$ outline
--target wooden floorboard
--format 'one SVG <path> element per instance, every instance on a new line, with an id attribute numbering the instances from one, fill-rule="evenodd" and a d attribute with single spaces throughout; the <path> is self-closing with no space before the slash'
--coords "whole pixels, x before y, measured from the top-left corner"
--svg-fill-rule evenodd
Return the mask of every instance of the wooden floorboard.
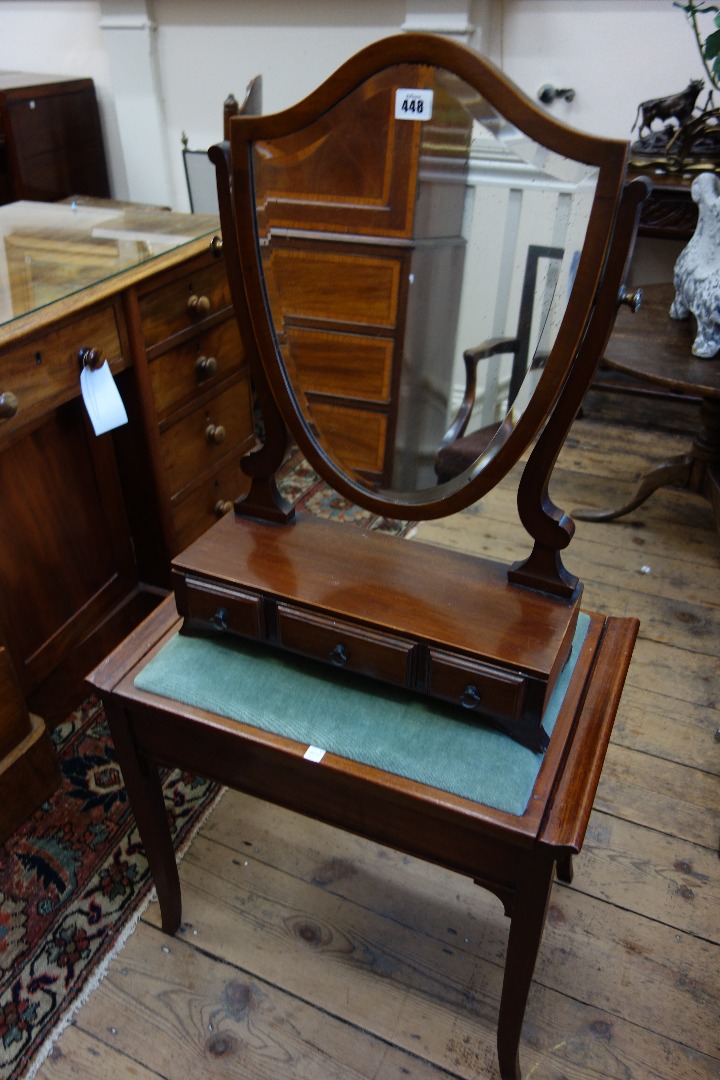
<path id="1" fill-rule="evenodd" d="M 465 879 L 234 792 L 228 792 L 181 864 L 185 922 L 174 940 L 162 936 L 154 903 L 39 1073 L 40 1080 L 215 1077 L 381 1080 L 497 1077 L 494 1036 L 508 925 L 498 901 Z M 708 506 L 697 495 L 667 489 L 618 523 L 579 523 L 565 563 L 583 579 L 586 607 L 641 619 L 641 629 L 586 839 L 572 885 L 555 885 L 520 1050 L 527 1080 L 647 1080 L 703 1080 L 720 1077 L 720 745 L 714 738 L 720 726 L 720 542 Z M 696 420 L 696 407 L 593 393 L 560 456 L 550 493 L 561 507 L 617 505 L 630 495 L 640 474 L 656 462 L 685 449 Z M 527 555 L 527 540 L 516 519 L 514 487 L 517 472 L 477 507 L 448 521 L 421 524 L 413 538 L 509 561 Z"/>

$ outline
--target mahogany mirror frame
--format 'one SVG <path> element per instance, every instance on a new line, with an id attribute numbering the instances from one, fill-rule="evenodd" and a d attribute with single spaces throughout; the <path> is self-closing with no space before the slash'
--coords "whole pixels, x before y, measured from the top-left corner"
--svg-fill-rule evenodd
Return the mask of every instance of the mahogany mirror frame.
<path id="1" fill-rule="evenodd" d="M 250 493 L 235 504 L 235 513 L 288 522 L 294 515 L 277 493 L 274 476 L 285 456 L 289 433 L 312 467 L 329 485 L 350 501 L 386 517 L 425 520 L 459 512 L 483 497 L 505 477 L 540 431 L 517 492 L 520 519 L 536 544 L 528 561 L 510 570 L 511 581 L 570 597 L 578 582 L 562 565 L 559 552 L 567 546 L 575 529 L 571 520 L 551 502 L 547 489 L 555 459 L 585 394 L 614 321 L 641 204 L 648 191 L 644 181 L 625 187 L 628 143 L 580 133 L 551 118 L 486 59 L 456 43 L 432 35 L 408 34 L 383 39 L 358 52 L 304 100 L 284 111 L 266 116 L 234 116 L 225 123 L 226 142 L 209 150 L 216 167 L 223 242 L 234 305 L 243 336 L 265 428 L 264 446 L 244 458 L 243 468 L 252 478 Z M 371 488 L 341 467 L 314 438 L 280 357 L 263 281 L 253 177 L 253 144 L 296 132 L 314 122 L 373 75 L 398 64 L 429 65 L 448 70 L 474 88 L 498 112 L 525 135 L 559 155 L 597 169 L 597 184 L 577 271 L 565 314 L 533 395 L 514 426 L 457 479 L 415 493 Z"/>

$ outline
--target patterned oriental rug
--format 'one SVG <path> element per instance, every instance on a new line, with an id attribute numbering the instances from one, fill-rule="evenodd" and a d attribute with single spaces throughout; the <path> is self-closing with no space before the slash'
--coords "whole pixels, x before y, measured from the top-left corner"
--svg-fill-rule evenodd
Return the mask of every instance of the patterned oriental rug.
<path id="1" fill-rule="evenodd" d="M 0 848 L 0 1079 L 29 1080 L 46 1057 L 54 1041 L 99 980 L 141 916 L 152 895 L 151 878 L 126 795 L 100 701 L 91 697 L 52 734 L 63 777 L 59 790 Z M 408 523 L 386 520 L 351 504 L 327 487 L 297 454 L 290 462 L 280 486 L 286 498 L 311 513 L 353 523 L 363 528 L 408 535 Z M 165 800 L 175 846 L 180 858 L 222 793 L 219 787 L 187 773 L 167 772 L 164 781 Z"/>

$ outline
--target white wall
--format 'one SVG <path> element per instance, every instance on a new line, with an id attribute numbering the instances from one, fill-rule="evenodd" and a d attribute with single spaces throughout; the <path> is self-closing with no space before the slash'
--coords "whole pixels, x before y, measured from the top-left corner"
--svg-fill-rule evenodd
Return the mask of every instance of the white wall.
<path id="1" fill-rule="evenodd" d="M 610 137 L 629 138 L 639 102 L 683 90 L 691 78 L 703 77 L 694 37 L 683 13 L 674 7 L 671 0 L 503 0 L 503 20 L 499 62 L 506 73 L 533 96 L 545 82 L 577 90 L 573 103 L 557 102 L 549 108 L 553 115 L 580 129 Z"/>
<path id="2" fill-rule="evenodd" d="M 100 28 L 100 0 L 0 0 L 0 70 L 92 78 L 96 87 L 113 189 L 125 187 L 125 168 L 120 142 L 109 63 Z"/>
<path id="3" fill-rule="evenodd" d="M 123 161 L 115 103 L 120 75 L 111 69 L 107 41 L 100 24 L 107 11 L 142 7 L 158 29 L 153 32 L 161 113 L 171 173 L 166 201 L 182 209 L 187 205 L 180 162 L 180 133 L 187 131 L 191 146 L 204 147 L 221 137 L 221 103 L 231 90 L 240 96 L 252 75 L 263 73 L 265 111 L 281 109 L 308 93 L 345 58 L 370 41 L 402 30 L 406 23 L 436 14 L 441 23 L 466 18 L 480 31 L 472 39 L 533 97 L 544 82 L 575 88 L 573 103 L 557 102 L 550 111 L 572 125 L 601 134 L 628 138 L 639 101 L 682 89 L 690 78 L 702 75 L 693 37 L 682 13 L 668 0 L 399 0 L 160 0 L 128 4 L 126 0 L 27 0 L 0 0 L 0 69 L 91 76 L 97 84 L 115 194 L 132 197 Z M 142 127 L 142 104 L 137 103 L 137 128 Z"/>
<path id="4" fill-rule="evenodd" d="M 491 57 L 531 96 L 547 81 L 577 90 L 573 103 L 556 102 L 549 111 L 573 126 L 606 135 L 629 137 L 639 101 L 683 89 L 690 78 L 702 75 L 694 41 L 683 14 L 668 0 L 0 0 L 0 69 L 89 76 L 96 81 L 109 160 L 112 188 L 116 197 L 163 202 L 181 210 L 188 207 L 181 156 L 181 134 L 186 131 L 192 148 L 204 148 L 221 137 L 222 102 L 231 90 L 240 97 L 252 75 L 263 73 L 265 111 L 279 110 L 304 96 L 354 51 L 373 40 L 412 26 L 445 28 Z M 121 51 L 112 52 L 118 21 L 135 15 L 137 36 L 129 33 L 140 75 Z"/>

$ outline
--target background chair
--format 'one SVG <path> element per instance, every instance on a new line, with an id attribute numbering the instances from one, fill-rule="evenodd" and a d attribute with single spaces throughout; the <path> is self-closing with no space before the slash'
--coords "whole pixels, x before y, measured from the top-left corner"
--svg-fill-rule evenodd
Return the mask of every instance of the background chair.
<path id="1" fill-rule="evenodd" d="M 466 435 L 476 398 L 477 384 L 477 367 L 480 361 L 497 355 L 512 354 L 513 360 L 507 401 L 509 406 L 517 397 L 529 367 L 541 368 L 547 359 L 550 350 L 536 351 L 530 344 L 542 339 L 547 305 L 543 305 L 540 317 L 540 332 L 533 337 L 533 328 L 537 323 L 538 303 L 555 290 L 560 266 L 564 253 L 562 248 L 539 245 L 529 245 L 520 301 L 517 336 L 491 338 L 463 353 L 466 372 L 466 383 L 463 399 L 456 415 L 441 442 L 435 462 L 435 470 L 439 483 L 453 479 L 474 463 L 482 454 L 498 429 L 499 422 L 484 426 Z M 550 268 L 542 289 L 538 291 L 538 269 L 541 258 L 550 260 Z"/>

